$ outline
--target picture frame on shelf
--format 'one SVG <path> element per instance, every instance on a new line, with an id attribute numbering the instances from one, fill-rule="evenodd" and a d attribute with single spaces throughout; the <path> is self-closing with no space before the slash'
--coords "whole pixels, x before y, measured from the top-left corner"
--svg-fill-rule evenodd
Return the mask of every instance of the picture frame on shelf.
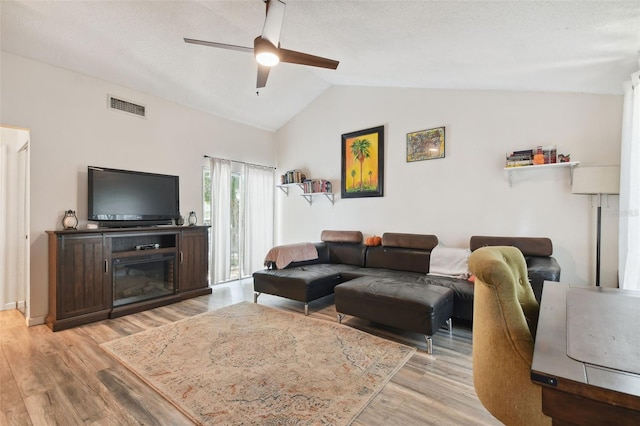
<path id="1" fill-rule="evenodd" d="M 379 197 L 383 197 L 384 167 L 384 126 L 378 126 L 373 128 L 342 134 L 341 139 L 342 156 L 341 169 L 341 198 Z"/>
<path id="2" fill-rule="evenodd" d="M 407 133 L 406 152 L 406 162 L 411 162 L 443 158 L 445 157 L 445 126 Z"/>

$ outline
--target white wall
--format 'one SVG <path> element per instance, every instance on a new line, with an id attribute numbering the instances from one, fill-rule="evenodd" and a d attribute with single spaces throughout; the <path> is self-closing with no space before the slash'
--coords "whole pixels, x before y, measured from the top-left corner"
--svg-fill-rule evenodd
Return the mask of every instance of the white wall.
<path id="1" fill-rule="evenodd" d="M 31 136 L 31 322 L 42 322 L 48 311 L 47 230 L 60 229 L 63 212 L 68 209 L 77 210 L 81 228 L 86 225 L 87 209 L 87 182 L 86 171 L 88 165 L 180 175 L 181 212 L 193 210 L 202 218 L 201 183 L 201 168 L 205 154 L 266 165 L 275 165 L 274 134 L 230 121 L 117 85 L 6 53 L 1 54 L 1 108 L 0 123 L 28 128 Z M 148 118 L 144 119 L 107 109 L 107 93 L 147 106 Z"/>
<path id="2" fill-rule="evenodd" d="M 596 95 L 346 87 L 332 87 L 276 133 L 279 175 L 289 169 L 300 168 L 310 177 L 330 179 L 337 194 L 335 205 L 323 198 L 315 199 L 311 207 L 293 189 L 288 197 L 277 190 L 277 242 L 318 241 L 322 229 L 360 229 L 366 236 L 388 232 L 434 233 L 445 246 L 467 247 L 470 235 L 543 236 L 552 238 L 555 256 L 561 265 L 563 282 L 595 283 L 595 210 L 589 197 L 571 194 L 569 168 L 523 171 L 516 176 L 510 189 L 504 170 L 505 152 L 555 143 L 559 153 L 568 154 L 583 165 L 619 165 L 622 97 Z M 373 127 L 385 124 L 384 197 L 372 198 L 340 199 L 341 134 Z M 441 126 L 446 126 L 446 154 L 444 159 L 406 163 L 406 133 Z M 602 285 L 617 286 L 617 196 L 610 196 L 610 208 L 603 211 Z"/>

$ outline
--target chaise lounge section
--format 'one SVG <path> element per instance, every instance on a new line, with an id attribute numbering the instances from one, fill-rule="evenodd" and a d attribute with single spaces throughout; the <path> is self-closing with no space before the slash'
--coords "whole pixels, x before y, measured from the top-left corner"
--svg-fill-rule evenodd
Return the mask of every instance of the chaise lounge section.
<path id="1" fill-rule="evenodd" d="M 360 231 L 332 231 L 324 230 L 321 235 L 321 242 L 314 244 L 318 254 L 316 259 L 305 261 L 292 262 L 284 269 L 271 269 L 275 266 L 270 264 L 268 269 L 258 271 L 253 274 L 254 282 L 254 299 L 256 303 L 261 293 L 271 294 L 302 302 L 304 306 L 305 315 L 308 315 L 308 306 L 309 302 L 334 293 L 334 288 L 339 284 L 349 279 L 348 272 L 364 267 L 365 263 L 366 246 L 362 242 L 363 236 Z"/>

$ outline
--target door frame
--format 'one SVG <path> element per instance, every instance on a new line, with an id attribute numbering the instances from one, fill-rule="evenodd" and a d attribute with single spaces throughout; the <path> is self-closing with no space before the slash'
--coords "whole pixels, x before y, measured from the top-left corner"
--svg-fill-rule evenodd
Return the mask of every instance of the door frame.
<path id="1" fill-rule="evenodd" d="M 26 324 L 29 325 L 30 313 L 30 194 L 30 129 L 14 126 L 0 125 L 2 133 L 9 132 L 17 132 L 15 142 L 11 145 L 12 154 L 7 157 L 16 171 L 14 181 L 8 184 L 16 186 L 14 202 L 17 197 L 16 210 L 11 213 L 16 218 L 11 224 L 7 223 L 8 227 L 15 226 L 17 230 L 15 245 L 18 249 L 16 261 L 17 267 L 15 289 L 16 298 L 25 300 L 15 300 L 15 307 L 25 316 Z"/>
<path id="2" fill-rule="evenodd" d="M 22 282 L 25 298 L 23 307 L 17 307 L 24 315 L 27 320 L 30 318 L 30 134 L 27 129 L 27 139 L 23 145 L 18 151 L 18 161 L 19 173 L 18 175 L 19 195 L 23 210 L 23 214 L 18 216 L 19 218 L 18 223 L 21 229 L 19 236 L 20 240 L 18 243 L 21 247 L 21 271 L 17 272 L 22 275 Z"/>

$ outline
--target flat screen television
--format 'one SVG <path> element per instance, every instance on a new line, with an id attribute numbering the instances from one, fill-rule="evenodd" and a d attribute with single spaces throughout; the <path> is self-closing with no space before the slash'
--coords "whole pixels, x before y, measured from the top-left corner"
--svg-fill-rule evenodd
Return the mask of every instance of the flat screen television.
<path id="1" fill-rule="evenodd" d="M 100 227 L 120 227 L 169 225 L 180 216 L 179 199 L 179 177 L 176 176 L 89 166 L 88 171 L 88 221 L 98 221 Z"/>

